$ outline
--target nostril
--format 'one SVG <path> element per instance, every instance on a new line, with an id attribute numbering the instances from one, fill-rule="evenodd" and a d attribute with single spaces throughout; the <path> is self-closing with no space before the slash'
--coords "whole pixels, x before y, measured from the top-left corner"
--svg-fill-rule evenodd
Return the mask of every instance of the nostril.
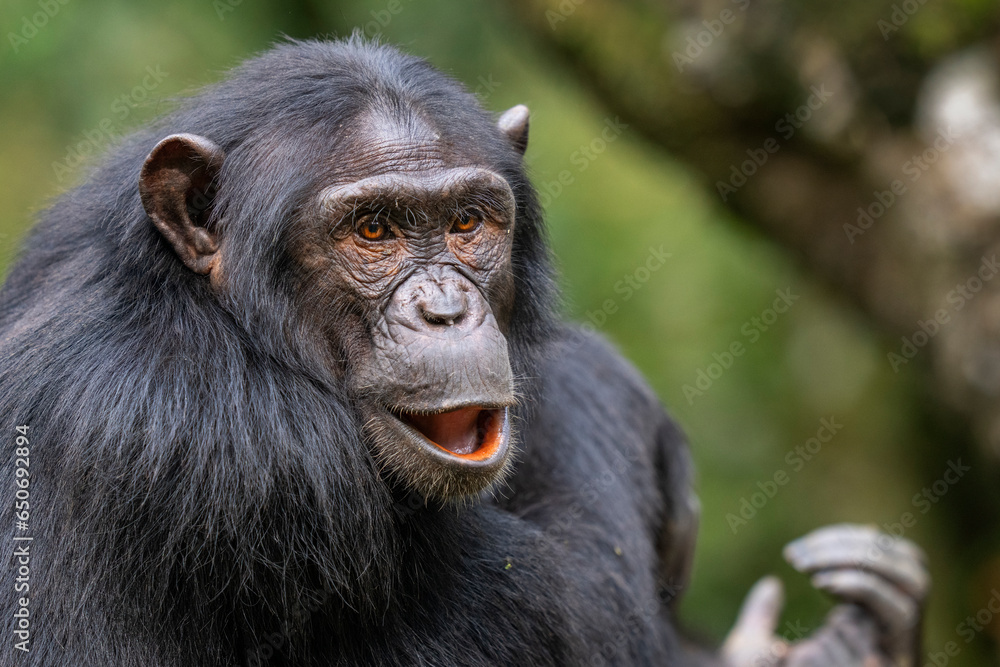
<path id="1" fill-rule="evenodd" d="M 440 314 L 434 313 L 425 309 L 421 309 L 423 319 L 429 324 L 433 326 L 452 326 L 460 323 L 464 318 L 464 312 L 449 314 Z"/>
<path id="2" fill-rule="evenodd" d="M 467 294 L 451 281 L 424 285 L 414 304 L 420 317 L 430 326 L 453 326 L 462 322 L 467 312 L 469 304 Z"/>

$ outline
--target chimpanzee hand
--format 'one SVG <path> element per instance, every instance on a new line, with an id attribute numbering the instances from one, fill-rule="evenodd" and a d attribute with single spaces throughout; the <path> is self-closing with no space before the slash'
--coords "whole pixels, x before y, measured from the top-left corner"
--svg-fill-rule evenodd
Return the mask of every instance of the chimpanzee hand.
<path id="1" fill-rule="evenodd" d="M 775 635 L 783 600 L 781 584 L 771 576 L 758 582 L 747 597 L 737 622 L 722 648 L 724 660 L 733 667 L 827 667 L 831 666 L 908 667 L 919 663 L 921 622 L 924 602 L 930 583 L 922 551 L 907 540 L 891 537 L 870 527 L 842 524 L 820 529 L 788 545 L 783 553 L 794 568 L 812 576 L 813 584 L 844 602 L 832 610 L 821 628 L 804 640 L 792 644 Z"/>

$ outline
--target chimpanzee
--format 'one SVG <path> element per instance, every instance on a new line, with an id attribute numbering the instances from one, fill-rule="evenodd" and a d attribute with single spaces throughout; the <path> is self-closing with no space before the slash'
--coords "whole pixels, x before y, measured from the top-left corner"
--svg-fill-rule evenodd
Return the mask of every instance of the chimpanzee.
<path id="1" fill-rule="evenodd" d="M 86 180 L 43 213 L 0 292 L 0 408 L 12 446 L 4 460 L 3 502 L 18 514 L 5 543 L 14 549 L 4 576 L 7 664 L 86 667 L 409 665 L 720 665 L 913 664 L 928 578 L 916 547 L 861 526 L 824 529 L 788 547 L 790 561 L 842 601 L 816 635 L 793 644 L 773 635 L 782 595 L 773 579 L 756 586 L 722 651 L 701 649 L 678 634 L 673 604 L 686 586 L 698 515 L 686 442 L 637 373 L 606 342 L 555 319 L 553 283 L 540 208 L 521 161 L 528 141 L 528 110 L 518 105 L 495 119 L 458 85 L 423 61 L 355 37 L 341 42 L 283 42 L 116 146 Z"/>

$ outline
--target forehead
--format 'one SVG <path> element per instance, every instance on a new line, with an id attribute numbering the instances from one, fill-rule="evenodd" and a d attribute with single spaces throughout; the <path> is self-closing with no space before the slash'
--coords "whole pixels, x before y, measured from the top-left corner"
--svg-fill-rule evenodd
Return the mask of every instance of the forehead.
<path id="1" fill-rule="evenodd" d="M 427 172 L 458 167 L 483 166 L 476 157 L 472 140 L 465 146 L 459 146 L 452 136 L 447 136 L 433 120 L 413 107 L 406 105 L 393 106 L 381 105 L 370 108 L 357 119 L 356 132 L 352 133 L 350 152 L 352 167 L 352 176 L 356 179 L 395 172 Z"/>
<path id="2" fill-rule="evenodd" d="M 396 205 L 431 204 L 477 197 L 503 213 L 513 214 L 513 194 L 507 181 L 491 168 L 488 160 L 472 138 L 474 131 L 456 133 L 466 141 L 457 142 L 454 130 L 448 135 L 431 119 L 410 104 L 374 106 L 355 119 L 345 149 L 337 152 L 348 158 L 337 165 L 337 177 L 322 190 L 319 199 L 326 208 L 353 207 L 368 200 Z"/>

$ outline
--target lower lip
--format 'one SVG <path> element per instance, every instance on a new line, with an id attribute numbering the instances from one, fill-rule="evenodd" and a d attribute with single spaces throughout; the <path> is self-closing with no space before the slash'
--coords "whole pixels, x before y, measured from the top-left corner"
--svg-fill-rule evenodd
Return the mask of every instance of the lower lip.
<path id="1" fill-rule="evenodd" d="M 430 444 L 450 457 L 464 461 L 473 462 L 487 461 L 495 457 L 501 449 L 507 436 L 509 420 L 509 408 L 500 408 L 496 409 L 483 409 L 477 420 L 477 430 L 483 432 L 482 441 L 476 450 L 467 454 L 457 453 L 439 445 L 401 418 L 400 421 L 417 434 L 423 442 Z"/>

